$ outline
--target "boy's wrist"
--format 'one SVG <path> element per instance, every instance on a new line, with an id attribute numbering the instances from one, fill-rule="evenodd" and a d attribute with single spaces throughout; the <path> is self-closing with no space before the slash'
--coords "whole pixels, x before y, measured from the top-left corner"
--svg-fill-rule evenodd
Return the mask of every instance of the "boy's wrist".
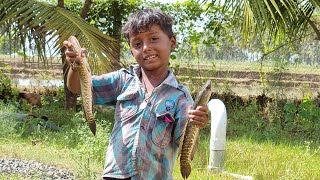
<path id="1" fill-rule="evenodd" d="M 80 64 L 76 62 L 72 62 L 74 63 L 70 63 L 70 66 L 72 71 L 77 72 L 79 68 L 79 66 Z"/>

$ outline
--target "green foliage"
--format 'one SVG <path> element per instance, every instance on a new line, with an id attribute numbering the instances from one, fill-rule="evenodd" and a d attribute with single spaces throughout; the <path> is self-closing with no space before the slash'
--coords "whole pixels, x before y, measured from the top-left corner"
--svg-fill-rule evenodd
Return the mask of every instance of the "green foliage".
<path id="1" fill-rule="evenodd" d="M 225 12 L 223 11 L 228 10 L 234 12 L 232 17 L 233 21 L 232 20 L 233 24 L 241 29 L 244 43 L 248 43 L 248 39 L 251 39 L 256 37 L 260 38 L 266 34 L 267 34 L 267 37 L 272 44 L 276 44 L 287 39 L 293 39 L 301 35 L 304 35 L 308 28 L 308 23 L 310 23 L 310 18 L 318 6 L 310 1 L 293 1 L 289 0 L 285 1 L 246 1 L 246 2 L 234 0 L 226 0 L 222 2 L 220 1 L 212 1 L 211 3 L 215 5 L 221 5 L 220 11 Z M 314 29 L 316 34 L 317 30 Z"/>
<path id="2" fill-rule="evenodd" d="M 285 97 L 285 92 L 283 87 L 285 86 L 282 81 L 283 75 L 285 73 L 288 71 L 288 66 L 289 64 L 284 57 L 278 57 L 273 60 L 274 63 L 272 71 L 270 72 L 271 76 L 268 83 L 269 91 L 270 96 L 274 97 L 277 99 L 279 99 L 279 97 Z"/>
<path id="3" fill-rule="evenodd" d="M 255 101 L 250 101 L 247 105 L 243 106 L 242 104 L 227 104 L 228 116 L 228 135 L 240 137 L 244 136 L 250 136 L 254 134 L 255 138 L 259 140 L 264 139 L 272 139 L 276 141 L 286 139 L 300 139 L 315 142 L 319 142 L 320 132 L 319 125 L 320 127 L 320 110 L 317 104 L 309 97 L 305 97 L 299 106 L 295 102 L 275 101 L 267 102 L 264 107 L 259 107 Z"/>
<path id="4" fill-rule="evenodd" d="M 18 92 L 19 92 L 17 88 L 12 88 L 11 85 L 11 78 L 6 75 L 5 73 L 10 73 L 11 69 L 11 67 L 10 66 L 6 66 L 7 70 L 1 70 L 0 68 L 0 100 L 4 100 L 6 102 L 10 100 L 14 99 L 18 96 Z"/>
<path id="5" fill-rule="evenodd" d="M 58 148 L 69 148 L 72 152 L 72 158 L 76 164 L 76 176 L 81 179 L 97 179 L 101 176 L 101 172 L 96 170 L 97 167 L 103 167 L 106 149 L 109 137 L 113 124 L 113 113 L 111 109 L 108 109 L 104 111 L 97 111 L 95 117 L 97 124 L 97 132 L 96 136 L 93 136 L 87 125 L 83 111 L 73 112 L 64 110 L 61 105 L 61 101 L 54 101 L 48 104 L 43 104 L 43 108 L 40 112 L 38 109 L 34 112 L 38 117 L 27 116 L 27 114 L 19 113 L 17 107 L 11 103 L 7 104 L 0 101 L 0 139 L 15 139 L 19 141 L 30 142 L 35 145 L 44 143 L 48 146 L 54 146 Z M 42 115 L 46 115 L 51 123 L 60 127 L 60 131 L 57 131 L 44 126 L 44 120 L 40 118 Z"/>
<path id="6" fill-rule="evenodd" d="M 9 39 L 15 39 L 15 44 L 19 48 L 21 44 L 25 45 L 24 40 L 29 39 L 30 46 L 35 45 L 32 49 L 36 49 L 38 56 L 45 60 L 48 52 L 55 52 L 52 54 L 56 55 L 60 52 L 61 44 L 72 35 L 76 36 L 81 44 L 85 44 L 89 54 L 94 54 L 95 61 L 89 57 L 89 62 L 93 70 L 99 71 L 99 67 L 109 71 L 119 68 L 120 64 L 116 57 L 119 45 L 113 38 L 104 34 L 96 28 L 87 23 L 86 21 L 74 13 L 47 3 L 41 2 L 34 0 L 18 0 L 16 1 L 4 1 L 2 4 L 1 9 L 6 9 L 0 11 L 0 26 L 3 30 L 4 34 L 9 36 Z M 50 51 L 46 48 L 48 39 L 50 40 Z"/>
<path id="7" fill-rule="evenodd" d="M 17 132 L 20 136 L 25 137 L 29 136 L 38 131 L 40 131 L 41 126 L 38 124 L 42 121 L 41 120 L 40 118 L 27 117 L 24 119 L 20 119 L 16 121 L 18 121 L 16 126 L 15 127 L 15 128 Z"/>
<path id="8" fill-rule="evenodd" d="M 263 71 L 261 67 L 259 69 L 259 75 L 261 83 L 261 84 L 263 91 L 263 92 L 261 93 L 266 94 L 267 90 L 267 73 Z"/>
<path id="9" fill-rule="evenodd" d="M 259 108 L 255 102 L 254 102 L 247 105 L 249 106 L 242 107 L 242 105 L 238 103 L 234 103 L 227 106 L 228 118 L 228 122 L 227 120 L 228 126 L 228 135 L 233 136 L 240 136 L 249 135 L 261 130 L 261 126 L 264 126 L 264 122 L 262 120 L 261 116 L 258 112 L 259 112 Z"/>
<path id="10" fill-rule="evenodd" d="M 302 102 L 298 105 L 294 103 L 287 103 L 284 108 L 285 112 L 285 121 L 286 123 L 284 128 L 287 132 L 288 131 L 294 135 L 297 134 L 303 134 L 304 137 L 308 139 L 316 139 L 320 137 L 320 110 L 319 105 L 308 95 L 303 98 Z"/>
<path id="11" fill-rule="evenodd" d="M 90 12 L 86 20 L 98 28 L 104 33 L 120 41 L 122 24 L 124 24 L 127 19 L 128 15 L 137 10 L 139 6 L 141 3 L 141 1 L 125 0 L 99 0 L 101 1 L 96 1 L 92 4 Z"/>
<path id="12" fill-rule="evenodd" d="M 0 72 L 0 84 L 1 84 L 0 88 L 0 92 L 5 92 L 11 85 L 11 79 L 5 75 L 2 71 L 1 69 Z M 3 94 L 5 93 L 0 93 Z"/>
<path id="13" fill-rule="evenodd" d="M 88 131 L 87 123 L 84 121 L 83 112 L 79 111 L 81 112 L 76 113 L 72 120 L 77 124 L 76 128 L 72 128 L 72 129 L 68 134 L 70 135 L 65 138 L 65 141 L 74 146 L 73 153 L 73 158 L 76 162 L 80 162 L 77 165 L 78 172 L 77 176 L 78 176 L 82 179 L 97 179 L 101 174 L 101 172 L 97 173 L 90 167 L 99 164 L 102 168 L 105 156 L 106 149 L 108 142 L 109 133 L 112 128 L 111 124 L 102 119 L 97 119 L 99 133 L 95 136 L 92 135 L 90 131 Z"/>
<path id="14" fill-rule="evenodd" d="M 17 107 L 12 104 L 10 104 L 4 103 L 1 99 L 0 102 L 0 129 L 1 129 L 0 133 L 0 137 L 4 137 L 11 138 L 9 137 L 14 135 L 11 133 L 15 132 L 15 128 L 16 124 L 14 114 L 15 111 L 17 111 Z"/>
<path id="15" fill-rule="evenodd" d="M 245 105 L 237 101 L 227 104 L 228 119 L 227 132 L 228 139 L 227 144 L 226 171 L 234 173 L 253 176 L 254 178 L 273 179 L 299 176 L 306 179 L 317 177 L 319 149 L 317 152 L 319 144 L 319 109 L 310 97 L 306 96 L 299 106 L 288 103 L 270 103 L 268 116 L 265 118 L 261 108 L 253 101 Z M 49 153 L 54 157 L 58 154 L 70 154 L 68 165 L 73 164 L 73 171 L 79 179 L 96 179 L 100 178 L 104 163 L 105 153 L 110 133 L 113 126 L 113 109 L 109 108 L 96 107 L 95 116 L 97 124 L 97 134 L 95 138 L 90 131 L 84 118 L 84 114 L 81 110 L 76 112 L 63 110 L 60 100 L 45 104 L 41 112 L 36 109 L 35 114 L 47 115 L 48 119 L 61 127 L 61 131 L 53 131 L 38 124 L 43 120 L 27 118 L 22 125 L 16 116 L 18 111 L 16 104 L 0 102 L 0 144 L 4 144 L 1 148 L 8 148 L 13 147 L 15 156 L 23 157 L 30 151 L 31 160 L 37 156 L 33 149 L 38 149 L 38 153 L 46 151 L 40 158 L 49 162 L 56 162 L 56 158 L 47 160 Z M 192 167 L 191 179 L 233 179 L 230 175 L 222 174 L 213 174 L 207 171 L 208 160 L 210 151 L 209 147 L 210 127 L 201 130 L 201 140 Z M 175 180 L 181 178 L 178 159 L 174 171 Z M 293 131 L 289 128 L 292 117 L 297 125 Z M 307 168 L 296 162 L 310 163 L 310 167 Z M 270 157 L 274 165 L 269 166 L 262 162 L 270 161 Z M 313 120 L 313 128 L 306 124 Z M 20 148 L 23 152 L 15 152 Z M 284 122 L 284 126 L 278 125 Z M 60 158 L 58 162 L 65 160 Z M 9 148 L 4 150 L 11 151 Z"/>
<path id="16" fill-rule="evenodd" d="M 70 11 L 79 15 L 80 15 L 82 7 L 83 7 L 83 3 L 82 1 L 74 0 L 65 0 L 65 8 Z"/>

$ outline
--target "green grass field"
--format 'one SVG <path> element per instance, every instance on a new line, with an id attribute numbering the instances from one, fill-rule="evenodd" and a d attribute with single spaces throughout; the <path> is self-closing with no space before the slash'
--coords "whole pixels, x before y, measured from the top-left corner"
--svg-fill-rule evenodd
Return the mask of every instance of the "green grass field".
<path id="1" fill-rule="evenodd" d="M 244 105 L 239 105 L 231 100 L 227 105 L 228 119 L 225 171 L 229 173 L 215 174 L 208 171 L 210 132 L 209 126 L 201 131 L 201 139 L 198 150 L 192 165 L 193 169 L 189 179 L 237 179 L 231 173 L 249 176 L 259 180 L 280 179 L 298 179 L 315 180 L 320 179 L 320 113 L 319 103 L 309 98 L 315 96 L 308 87 L 295 87 L 294 91 L 299 94 L 298 98 L 304 98 L 300 106 L 296 106 L 292 101 L 283 106 L 276 103 L 269 103 L 268 110 L 259 108 L 254 102 Z M 113 109 L 107 109 L 96 111 L 97 135 L 93 137 L 84 119 L 84 115 L 80 108 L 77 112 L 64 110 L 64 91 L 56 86 L 57 96 L 43 96 L 43 108 L 34 110 L 35 114 L 46 115 L 52 122 L 61 127 L 61 131 L 57 132 L 37 125 L 39 119 L 28 119 L 21 121 L 16 117 L 16 113 L 25 113 L 29 110 L 26 104 L 19 105 L 17 102 L 7 103 L 0 102 L 0 158 L 16 158 L 26 160 L 34 160 L 69 170 L 75 173 L 78 179 L 100 179 L 103 168 L 106 149 L 110 132 L 113 124 Z M 209 72 L 224 71 L 241 71 L 245 72 L 258 71 L 260 65 L 257 61 L 253 63 L 243 62 L 226 62 L 222 61 L 212 62 L 185 62 L 176 60 L 171 63 L 172 70 L 193 64 L 197 70 L 206 67 Z M 231 92 L 238 95 L 253 94 L 261 94 L 263 88 L 275 92 L 281 88 L 283 94 L 288 95 L 289 91 L 268 83 L 265 88 L 260 84 L 255 84 L 250 87 L 240 87 L 240 82 L 236 82 L 236 86 L 224 80 L 221 84 L 216 83 L 214 91 L 224 93 Z M 295 66 L 290 64 L 285 67 L 284 72 L 298 73 L 303 76 L 309 74 L 320 75 L 320 69 L 316 66 L 303 65 Z M 274 72 L 276 69 L 274 65 L 264 63 L 263 72 Z M 175 179 L 181 179 L 178 160 L 177 158 L 174 174 Z M 4 175 L 0 174 L 0 179 L 21 179 L 20 175 Z M 193 93 L 196 89 L 197 84 L 193 83 L 189 88 Z M 190 78 L 192 71 L 191 69 L 185 76 Z M 8 83 L 4 77 L 3 82 Z M 226 80 L 232 77 L 225 77 Z"/>
<path id="2" fill-rule="evenodd" d="M 102 173 L 105 153 L 107 142 L 112 125 L 113 113 L 109 110 L 99 112 L 96 114 L 98 125 L 98 131 L 95 139 L 84 121 L 82 112 L 75 113 L 62 110 L 59 102 L 53 102 L 55 103 L 45 104 L 45 108 L 41 112 L 47 115 L 50 119 L 62 127 L 62 132 L 56 132 L 46 129 L 40 127 L 32 128 L 32 118 L 22 126 L 17 126 L 17 119 L 14 114 L 19 112 L 16 105 L 0 103 L 0 158 L 17 158 L 27 160 L 34 160 L 69 170 L 75 173 L 79 179 L 99 179 Z M 249 133 L 247 128 L 235 123 L 234 124 L 237 128 L 233 127 L 227 133 L 226 165 L 225 170 L 228 172 L 247 176 L 251 176 L 255 179 L 319 179 L 320 175 L 320 145 L 318 140 L 304 138 L 300 136 L 289 138 L 280 134 L 272 135 L 253 130 Z M 209 159 L 209 149 L 210 133 L 209 126 L 201 131 L 201 141 L 199 145 L 197 153 L 193 162 L 193 169 L 189 179 L 238 179 L 228 174 L 215 174 L 207 170 Z M 242 118 L 250 118 L 243 116 L 246 114 L 252 118 L 253 108 L 249 108 L 245 110 L 252 113 L 242 111 L 236 112 L 235 108 L 229 115 L 228 120 L 228 127 L 231 127 L 240 113 Z M 182 179 L 180 174 L 178 158 L 177 158 L 174 174 L 175 179 Z M 16 175 L 11 177 L 7 175 L 0 175 L 0 179 L 20 179 Z M 38 109 L 34 113 L 40 113 Z"/>
<path id="3" fill-rule="evenodd" d="M 309 147 L 307 143 L 298 145 L 282 144 L 275 144 L 271 141 L 265 142 L 255 142 L 248 138 L 243 138 L 239 139 L 228 139 L 227 143 L 226 164 L 226 171 L 242 175 L 251 176 L 255 179 L 312 179 L 317 180 L 320 176 L 320 149 L 313 149 Z M 87 156 L 77 148 L 66 148 L 58 147 L 49 143 L 44 142 L 40 139 L 37 145 L 32 145 L 31 140 L 7 139 L 1 137 L 0 154 L 0 158 L 17 158 L 27 160 L 34 160 L 48 164 L 54 165 L 61 168 L 70 170 L 77 173 L 81 179 L 99 179 L 101 173 L 103 169 L 103 160 L 90 159 L 90 165 L 86 164 L 87 158 L 91 155 Z M 233 176 L 225 174 L 215 174 L 207 170 L 209 153 L 209 140 L 203 138 L 193 163 L 193 170 L 189 179 L 235 179 Z M 180 174 L 179 161 L 177 160 L 174 172 L 175 179 L 182 179 Z M 79 162 L 80 154 L 84 156 Z M 101 153 L 96 155 L 100 157 Z"/>

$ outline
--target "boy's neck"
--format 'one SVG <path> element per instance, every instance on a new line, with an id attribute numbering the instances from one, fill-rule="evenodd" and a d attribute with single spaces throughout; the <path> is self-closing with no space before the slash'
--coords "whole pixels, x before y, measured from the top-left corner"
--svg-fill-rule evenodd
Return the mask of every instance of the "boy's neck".
<path id="1" fill-rule="evenodd" d="M 152 71 L 153 72 L 146 71 L 143 69 L 141 69 L 141 81 L 144 85 L 146 89 L 148 94 L 152 92 L 155 87 L 156 87 L 164 81 L 168 75 L 169 71 L 168 69 L 165 71 L 159 72 L 159 73 Z"/>

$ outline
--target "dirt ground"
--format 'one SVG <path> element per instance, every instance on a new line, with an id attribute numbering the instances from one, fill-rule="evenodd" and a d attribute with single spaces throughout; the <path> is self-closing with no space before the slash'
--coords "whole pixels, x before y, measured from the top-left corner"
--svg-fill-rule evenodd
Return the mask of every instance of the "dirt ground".
<path id="1" fill-rule="evenodd" d="M 240 96 L 257 95 L 264 93 L 272 96 L 276 94 L 280 94 L 286 98 L 301 98 L 308 94 L 311 96 L 317 96 L 320 85 L 320 75 L 316 74 L 303 74 L 283 73 L 275 74 L 267 73 L 264 79 L 261 79 L 259 72 L 251 71 L 238 71 L 220 70 L 212 71 L 211 69 L 198 71 L 183 67 L 185 68 L 173 69 L 173 70 L 181 83 L 187 86 L 201 84 L 204 79 L 210 79 L 215 83 L 214 91 L 222 93 L 221 92 L 231 91 Z M 16 61 L 0 60 L 0 71 L 8 76 L 12 79 L 57 79 L 62 80 L 63 76 L 62 69 L 62 64 L 54 63 L 49 64 L 45 67 L 43 64 L 33 63 L 29 63 L 25 64 L 20 61 Z M 191 89 L 191 91 L 196 91 L 196 89 Z"/>

